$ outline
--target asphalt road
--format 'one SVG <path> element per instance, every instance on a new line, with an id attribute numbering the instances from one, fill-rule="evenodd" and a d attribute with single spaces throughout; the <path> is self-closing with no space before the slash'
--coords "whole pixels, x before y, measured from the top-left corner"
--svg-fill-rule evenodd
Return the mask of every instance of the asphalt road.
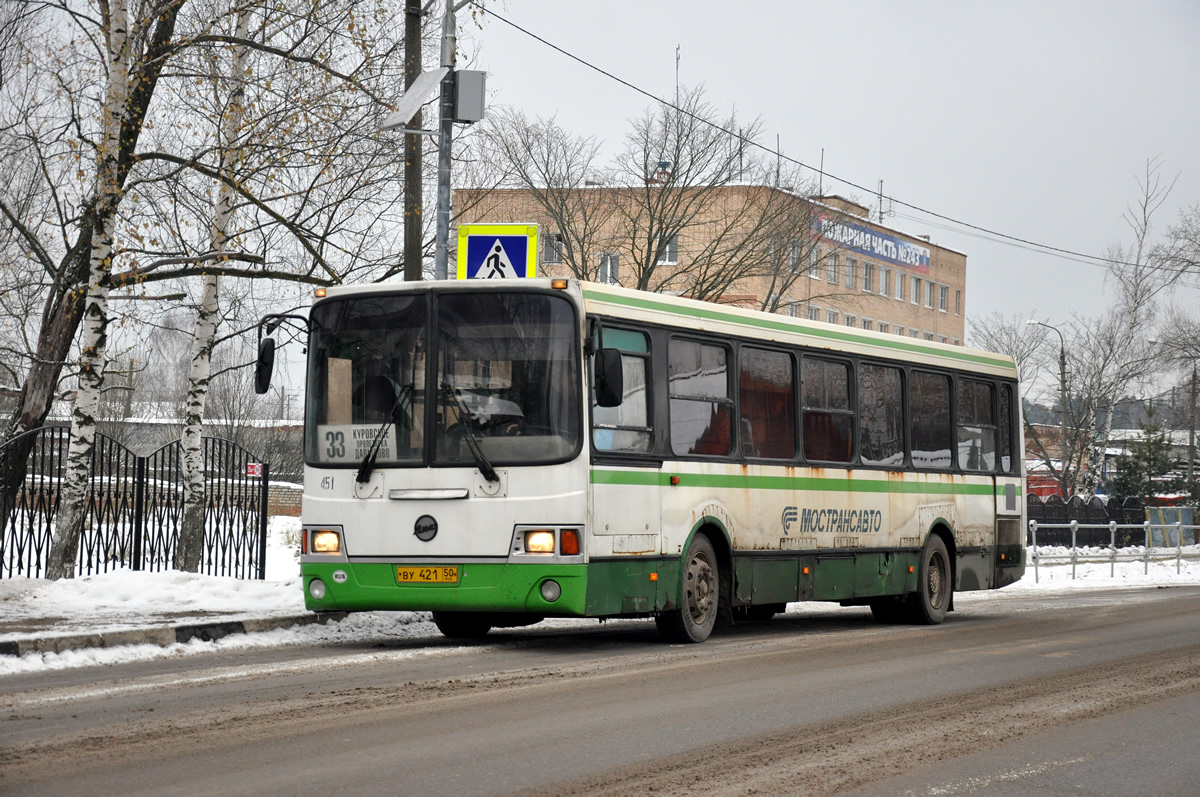
<path id="1" fill-rule="evenodd" d="M 701 646 L 667 646 L 657 641 L 652 622 L 587 624 L 577 629 L 518 629 L 466 647 L 437 639 L 220 654 L 0 679 L 0 794 L 631 794 L 857 793 L 862 794 L 1194 794 L 1200 778 L 1200 587 L 1038 596 L 1003 593 L 956 596 L 957 611 L 940 627 L 875 626 L 866 610 L 833 608 L 720 631 Z"/>

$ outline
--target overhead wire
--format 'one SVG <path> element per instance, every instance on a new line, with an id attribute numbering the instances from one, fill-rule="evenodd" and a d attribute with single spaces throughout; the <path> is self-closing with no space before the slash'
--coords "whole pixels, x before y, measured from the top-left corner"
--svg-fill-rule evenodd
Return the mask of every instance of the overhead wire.
<path id="1" fill-rule="evenodd" d="M 877 196 L 877 192 L 853 181 L 814 167 L 714 122 L 666 100 L 559 46 L 485 6 L 478 0 L 465 0 L 481 11 L 579 64 L 655 102 L 719 131 L 745 145 L 753 147 L 794 165 L 868 194 Z M 1174 269 L 1143 263 L 1132 263 L 1055 246 L 1008 234 L 946 215 L 887 195 L 882 196 L 888 201 L 933 218 L 942 220 L 954 226 L 941 228 L 986 240 L 991 240 L 1038 253 L 1047 253 L 1087 265 L 1102 267 L 1114 265 L 1170 271 Z M 913 218 L 924 223 L 932 223 L 923 218 Z"/>

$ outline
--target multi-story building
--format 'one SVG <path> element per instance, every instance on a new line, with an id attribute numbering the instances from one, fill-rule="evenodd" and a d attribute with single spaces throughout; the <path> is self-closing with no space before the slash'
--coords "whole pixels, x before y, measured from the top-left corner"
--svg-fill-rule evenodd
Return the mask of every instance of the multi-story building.
<path id="1" fill-rule="evenodd" d="M 966 255 L 876 222 L 866 207 L 837 196 L 808 198 L 767 186 L 729 185 L 705 189 L 704 208 L 690 216 L 680 229 L 657 238 L 646 232 L 653 227 L 652 218 L 631 222 L 630 198 L 641 189 L 592 187 L 575 190 L 565 202 L 560 191 L 553 215 L 530 189 L 463 190 L 456 193 L 459 223 L 538 223 L 540 232 L 540 273 L 551 276 L 571 276 L 697 297 L 834 324 L 961 346 L 964 336 Z M 763 213 L 773 214 L 771 223 L 763 223 Z"/>

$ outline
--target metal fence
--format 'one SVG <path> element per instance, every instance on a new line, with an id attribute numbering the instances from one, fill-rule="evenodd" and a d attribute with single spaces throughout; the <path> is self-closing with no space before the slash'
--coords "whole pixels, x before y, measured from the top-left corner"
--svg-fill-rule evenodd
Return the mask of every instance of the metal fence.
<path id="1" fill-rule="evenodd" d="M 1147 520 L 1137 524 L 1121 525 L 1112 520 L 1107 524 L 1082 524 L 1074 520 L 1064 524 L 1041 524 L 1033 519 L 1029 524 L 1035 579 L 1035 584 L 1039 579 L 1039 567 L 1043 564 L 1061 565 L 1070 563 L 1072 579 L 1076 578 L 1076 569 L 1079 564 L 1110 564 L 1110 576 L 1115 576 L 1115 567 L 1118 562 L 1140 562 L 1144 564 L 1144 573 L 1148 574 L 1150 562 L 1175 562 L 1177 574 L 1181 572 L 1183 560 L 1200 560 L 1200 549 L 1185 551 L 1184 535 L 1193 538 L 1200 525 L 1186 525 L 1181 522 L 1170 524 L 1154 524 Z M 1069 538 L 1068 546 L 1043 539 L 1042 544 L 1069 548 L 1069 554 L 1043 554 L 1039 548 L 1039 534 L 1045 536 L 1047 531 L 1056 536 L 1066 534 Z M 1130 551 L 1128 545 L 1118 545 L 1118 539 L 1129 539 L 1140 534 L 1141 551 Z M 1105 535 L 1109 541 L 1105 544 L 1087 543 L 1080 545 L 1081 532 L 1094 539 L 1096 535 Z"/>
<path id="2" fill-rule="evenodd" d="M 172 567 L 184 510 L 184 490 L 181 474 L 182 446 L 175 440 L 143 458 L 113 439 L 98 433 L 92 456 L 90 485 L 76 569 L 81 576 L 126 567 L 136 570 L 164 570 Z M 69 439 L 68 427 L 44 427 L 25 433 L 0 448 L 0 579 L 17 576 L 38 577 L 44 572 L 53 534 Z M 200 573 L 243 578 L 265 578 L 265 564 L 269 466 L 232 441 L 206 436 L 203 441 L 205 488 L 205 526 Z"/>
<path id="3" fill-rule="evenodd" d="M 1134 497 L 1123 502 L 1112 500 L 1106 502 L 1095 496 L 1087 500 L 1075 495 L 1067 502 L 1055 494 L 1044 498 L 1031 494 L 1026 497 L 1026 513 L 1028 521 L 1036 521 L 1043 532 L 1042 544 L 1066 546 L 1070 544 L 1069 523 L 1073 521 L 1078 523 L 1081 544 L 1099 546 L 1110 545 L 1108 531 L 1110 522 L 1118 524 L 1119 533 L 1114 544 L 1119 546 L 1138 545 L 1141 538 L 1135 527 L 1139 529 L 1146 518 L 1144 503 Z M 1033 544 L 1030 537 L 1026 544 Z"/>

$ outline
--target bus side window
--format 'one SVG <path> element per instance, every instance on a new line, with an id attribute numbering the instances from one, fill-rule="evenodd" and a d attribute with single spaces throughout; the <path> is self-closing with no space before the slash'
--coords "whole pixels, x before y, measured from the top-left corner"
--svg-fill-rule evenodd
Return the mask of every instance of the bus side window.
<path id="1" fill-rule="evenodd" d="M 1012 388 L 1009 384 L 1000 385 L 998 443 L 999 447 L 1000 471 L 1004 473 L 1011 473 L 1013 469 L 1013 442 L 1012 435 L 1014 427 L 1012 414 L 1013 410 L 1012 395 Z"/>
<path id="2" fill-rule="evenodd" d="M 902 370 L 896 367 L 864 363 L 859 366 L 860 461 L 864 464 L 899 469 L 904 466 L 904 415 Z"/>
<path id="3" fill-rule="evenodd" d="M 992 472 L 996 469 L 996 429 L 993 410 L 992 386 L 986 383 L 960 378 L 957 389 L 957 431 L 958 463 L 961 470 Z"/>
<path id="4" fill-rule="evenodd" d="M 952 463 L 951 456 L 952 433 L 950 411 L 950 380 L 948 375 L 914 371 L 910 379 L 911 435 L 912 463 L 915 468 L 938 469 L 949 469 Z"/>
<path id="5" fill-rule="evenodd" d="M 593 444 L 598 451 L 624 453 L 639 453 L 651 450 L 653 443 L 650 421 L 648 386 L 649 364 L 649 344 L 647 336 L 641 332 L 603 327 L 601 347 L 620 350 L 623 376 L 623 392 L 621 405 L 614 407 L 602 407 L 596 404 L 594 390 L 592 394 Z"/>
<path id="6" fill-rule="evenodd" d="M 788 353 L 746 347 L 742 347 L 739 354 L 739 402 L 742 434 L 741 443 L 743 456 L 774 459 L 793 459 L 796 453 L 796 412 L 793 361 Z"/>
<path id="7" fill-rule="evenodd" d="M 669 343 L 668 360 L 670 428 L 672 453 L 679 455 L 727 456 L 732 452 L 733 432 L 733 404 L 729 387 L 729 351 L 723 346 L 672 338 Z"/>
<path id="8" fill-rule="evenodd" d="M 825 360 L 806 356 L 802 362 L 802 432 L 804 455 L 807 460 L 844 463 L 851 461 L 853 450 L 853 412 L 850 396 L 850 372 L 848 363 Z"/>

